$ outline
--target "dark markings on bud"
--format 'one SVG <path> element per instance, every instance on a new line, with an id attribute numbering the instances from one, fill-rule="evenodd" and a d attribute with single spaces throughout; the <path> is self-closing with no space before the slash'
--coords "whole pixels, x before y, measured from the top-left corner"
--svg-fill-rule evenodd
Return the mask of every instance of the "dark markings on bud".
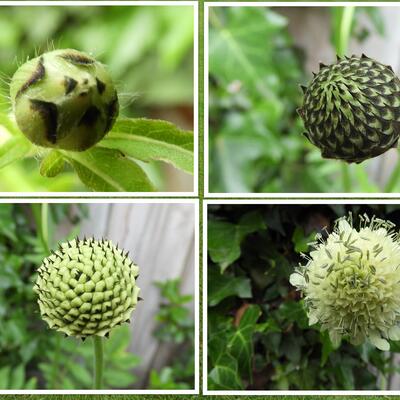
<path id="1" fill-rule="evenodd" d="M 104 131 L 104 132 L 108 132 L 111 128 L 118 109 L 118 99 L 117 94 L 115 94 L 115 98 L 106 106 L 106 112 L 107 118 L 106 125 Z"/>
<path id="2" fill-rule="evenodd" d="M 45 68 L 43 64 L 43 57 L 40 57 L 39 61 L 35 70 L 32 75 L 21 87 L 18 91 L 16 95 L 16 99 L 22 94 L 32 85 L 44 78 L 45 74 Z"/>
<path id="3" fill-rule="evenodd" d="M 69 53 L 66 53 L 58 56 L 69 62 L 73 64 L 86 65 L 90 65 L 95 63 L 96 62 L 94 59 L 87 56 L 81 53 L 78 53 L 73 52 Z"/>
<path id="4" fill-rule="evenodd" d="M 65 94 L 67 95 L 73 91 L 77 85 L 79 83 L 74 79 L 70 77 L 66 76 L 65 77 L 64 82 L 65 90 Z"/>
<path id="5" fill-rule="evenodd" d="M 58 111 L 57 106 L 53 103 L 34 99 L 30 99 L 31 107 L 32 110 L 39 113 L 42 118 L 43 119 L 46 131 L 45 134 L 49 142 L 55 144 L 57 140 L 57 131 Z"/>
<path id="6" fill-rule="evenodd" d="M 90 126 L 94 126 L 96 123 L 101 114 L 100 110 L 96 107 L 94 106 L 90 106 L 85 113 L 81 119 L 78 125 L 79 126 L 83 125 Z"/>
<path id="7" fill-rule="evenodd" d="M 100 95 L 101 94 L 105 91 L 106 85 L 101 81 L 97 78 L 96 77 L 96 81 L 97 89 Z"/>

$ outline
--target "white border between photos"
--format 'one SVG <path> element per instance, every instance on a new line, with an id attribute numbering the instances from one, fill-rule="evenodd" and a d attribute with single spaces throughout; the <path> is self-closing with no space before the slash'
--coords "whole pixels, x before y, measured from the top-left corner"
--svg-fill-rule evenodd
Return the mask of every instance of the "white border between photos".
<path id="1" fill-rule="evenodd" d="M 112 395 L 116 394 L 145 395 L 159 394 L 166 395 L 184 395 L 188 394 L 195 395 L 199 394 L 199 377 L 200 373 L 199 366 L 200 327 L 199 312 L 200 307 L 199 272 L 199 247 L 200 243 L 199 226 L 199 200 L 193 199 L 114 199 L 110 201 L 106 199 L 27 199 L 17 198 L 11 199 L 0 199 L 0 204 L 9 203 L 13 204 L 16 203 L 20 204 L 43 203 L 47 204 L 58 203 L 67 203 L 72 204 L 81 203 L 88 204 L 93 203 L 116 204 L 193 204 L 195 213 L 194 224 L 194 239 L 195 243 L 194 260 L 194 316 L 195 320 L 194 345 L 194 356 L 195 368 L 194 389 L 186 390 L 88 390 L 0 390 L 0 395 L 24 394 L 28 395 L 57 394 L 67 395 L 74 394 L 85 394 Z"/>
<path id="2" fill-rule="evenodd" d="M 360 197 L 367 198 L 395 198 L 399 195 L 395 193 L 284 193 L 239 193 L 235 192 L 225 193 L 209 192 L 209 128 L 208 124 L 209 106 L 209 80 L 208 76 L 209 66 L 208 52 L 209 38 L 209 25 L 208 23 L 210 7 L 322 7 L 345 6 L 382 7 L 400 7 L 400 2 L 283 2 L 206 2 L 204 4 L 204 122 L 204 196 L 208 198 L 246 198 L 250 197 L 255 198 L 331 198 L 335 197 L 348 198 Z"/>
<path id="3" fill-rule="evenodd" d="M 199 152 L 199 128 L 198 121 L 199 117 L 198 84 L 198 77 L 199 73 L 198 64 L 199 59 L 198 38 L 199 27 L 198 26 L 199 5 L 197 1 L 122 1 L 118 0 L 114 1 L 107 0 L 103 1 L 56 1 L 0 1 L 0 7 L 7 6 L 106 6 L 193 6 L 194 30 L 193 55 L 193 123 L 194 145 L 193 192 L 4 192 L 0 193 L 1 196 L 5 196 L 10 198 L 31 196 L 38 197 L 82 197 L 82 196 L 94 198 L 105 197 L 136 197 L 189 196 L 198 197 L 199 180 L 198 176 Z"/>
<path id="4" fill-rule="evenodd" d="M 321 200 L 317 199 L 313 200 L 309 199 L 298 199 L 276 200 L 272 199 L 266 200 L 254 200 L 250 199 L 232 200 L 225 199 L 221 200 L 211 199 L 213 200 L 204 200 L 203 205 L 203 311 L 202 315 L 203 319 L 203 358 L 202 356 L 203 366 L 202 370 L 203 376 L 203 395 L 226 395 L 245 396 L 249 395 L 268 396 L 288 396 L 311 395 L 315 396 L 340 395 L 346 396 L 365 395 L 375 395 L 396 396 L 400 395 L 400 390 L 385 390 L 381 391 L 377 390 L 315 390 L 261 390 L 257 391 L 251 390 L 248 391 L 244 390 L 239 391 L 235 390 L 230 391 L 226 390 L 208 390 L 208 376 L 207 353 L 208 349 L 207 336 L 207 326 L 208 322 L 207 317 L 207 273 L 208 269 L 207 244 L 207 234 L 208 206 L 215 204 L 221 205 L 230 204 L 263 204 L 276 205 L 327 204 L 398 204 L 400 207 L 400 200 L 365 199 L 361 200 L 347 199 L 325 199 Z"/>

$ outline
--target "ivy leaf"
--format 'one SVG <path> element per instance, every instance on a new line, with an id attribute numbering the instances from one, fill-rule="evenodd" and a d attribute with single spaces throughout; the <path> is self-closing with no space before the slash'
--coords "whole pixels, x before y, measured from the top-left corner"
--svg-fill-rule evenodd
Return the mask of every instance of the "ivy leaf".
<path id="1" fill-rule="evenodd" d="M 208 246 L 210 258 L 215 262 L 219 264 L 222 272 L 231 264 L 239 258 L 241 254 L 240 245 L 243 239 L 249 234 L 266 228 L 265 222 L 261 214 L 257 212 L 250 212 L 243 215 L 238 224 L 217 220 L 210 220 L 208 224 Z"/>
<path id="2" fill-rule="evenodd" d="M 209 374 L 209 384 L 211 390 L 215 389 L 220 390 L 239 390 L 243 389 L 243 386 L 240 377 L 238 373 L 238 365 L 237 360 L 227 353 L 222 355 L 216 363 L 214 367 Z"/>
<path id="3" fill-rule="evenodd" d="M 256 305 L 250 305 L 246 310 L 241 319 L 238 327 L 228 342 L 228 349 L 230 350 L 230 354 L 238 361 L 238 367 L 241 373 L 241 376 L 251 377 L 253 353 L 253 345 L 252 336 L 256 329 L 256 324 L 261 312 L 260 308 Z"/>
<path id="4" fill-rule="evenodd" d="M 171 123 L 159 120 L 141 119 L 119 119 L 115 124 L 111 132 L 101 141 L 100 146 L 108 148 L 117 149 L 129 156 L 146 162 L 152 160 L 160 160 L 169 163 L 186 172 L 193 174 L 193 133 L 181 130 Z"/>
<path id="5" fill-rule="evenodd" d="M 106 192 L 118 191 L 123 192 L 141 192 L 154 191 L 155 189 L 145 173 L 135 162 L 123 156 L 120 151 L 98 147 L 94 147 L 84 152 L 61 152 L 64 156 L 72 165 L 82 182 L 87 186 L 95 191 Z"/>
<path id="6" fill-rule="evenodd" d="M 41 162 L 40 167 L 40 173 L 42 176 L 51 178 L 56 176 L 63 171 L 65 164 L 64 157 L 58 152 L 53 150 L 45 156 Z"/>
<path id="7" fill-rule="evenodd" d="M 252 296 L 250 282 L 249 278 L 241 277 L 235 277 L 229 276 L 225 274 L 221 274 L 216 268 L 209 268 L 208 273 L 208 302 L 210 306 L 214 306 L 218 304 L 223 300 L 228 297 L 237 296 L 241 298 L 249 298 Z"/>
<path id="8" fill-rule="evenodd" d="M 0 146 L 0 168 L 3 168 L 8 165 L 23 158 L 28 154 L 32 147 L 28 140 L 21 136 L 16 136 L 9 139 Z"/>

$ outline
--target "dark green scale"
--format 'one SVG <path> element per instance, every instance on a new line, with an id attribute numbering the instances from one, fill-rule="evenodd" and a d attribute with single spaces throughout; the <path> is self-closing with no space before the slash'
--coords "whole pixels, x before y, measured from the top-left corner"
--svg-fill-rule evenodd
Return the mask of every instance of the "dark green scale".
<path id="1" fill-rule="evenodd" d="M 342 59 L 338 58 L 336 63 L 328 66 L 320 63 L 320 71 L 316 74 L 308 87 L 302 86 L 304 94 L 303 106 L 298 110 L 307 131 L 305 135 L 313 144 L 320 148 L 323 157 L 359 163 L 365 160 L 379 155 L 393 147 L 397 147 L 400 131 L 400 82 L 390 67 L 362 55 L 361 58 L 354 56 Z"/>

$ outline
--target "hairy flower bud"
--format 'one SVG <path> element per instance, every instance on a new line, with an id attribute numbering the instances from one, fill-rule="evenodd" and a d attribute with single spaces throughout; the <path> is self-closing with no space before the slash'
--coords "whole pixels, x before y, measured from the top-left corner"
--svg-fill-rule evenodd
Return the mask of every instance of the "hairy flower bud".
<path id="1" fill-rule="evenodd" d="M 389 350 L 388 339 L 400 340 L 400 245 L 399 234 L 394 231 L 394 224 L 374 217 L 370 220 L 365 214 L 358 230 L 353 227 L 351 217 L 338 219 L 332 232 L 325 241 L 320 234 L 317 241 L 311 244 L 313 248 L 309 255 L 307 265 L 299 267 L 290 277 L 290 283 L 298 288 L 303 294 L 310 325 L 319 323 L 322 330 L 327 330 L 333 343 L 338 346 L 342 337 L 346 337 L 355 345 L 368 341 L 381 350 Z"/>
<path id="2" fill-rule="evenodd" d="M 46 258 L 38 270 L 38 277 L 34 289 L 38 296 L 38 301 L 42 318 L 46 321 L 50 328 L 55 329 L 69 335 L 84 338 L 91 335 L 106 336 L 116 326 L 128 321 L 132 312 L 136 307 L 140 290 L 136 284 L 139 269 L 129 258 L 127 254 L 107 240 L 98 241 L 92 238 L 81 240 L 77 239 L 61 244 L 59 249 Z"/>
<path id="3" fill-rule="evenodd" d="M 363 55 L 361 58 L 354 56 L 343 59 L 338 59 L 337 63 L 327 66 L 320 63 L 320 69 L 308 87 L 302 86 L 304 97 L 303 105 L 298 111 L 303 120 L 307 132 L 303 134 L 316 146 L 321 149 L 323 157 L 358 163 L 381 154 L 393 147 L 397 147 L 400 131 L 400 83 L 390 66 L 386 66 Z"/>
<path id="4" fill-rule="evenodd" d="M 112 127 L 118 114 L 119 107 L 117 93 L 114 85 L 108 72 L 103 65 L 87 54 L 71 49 L 65 49 L 48 52 L 21 65 L 12 78 L 10 89 L 11 100 L 17 124 L 24 135 L 33 143 L 40 146 L 75 151 L 82 151 L 91 147 L 103 138 Z"/>

